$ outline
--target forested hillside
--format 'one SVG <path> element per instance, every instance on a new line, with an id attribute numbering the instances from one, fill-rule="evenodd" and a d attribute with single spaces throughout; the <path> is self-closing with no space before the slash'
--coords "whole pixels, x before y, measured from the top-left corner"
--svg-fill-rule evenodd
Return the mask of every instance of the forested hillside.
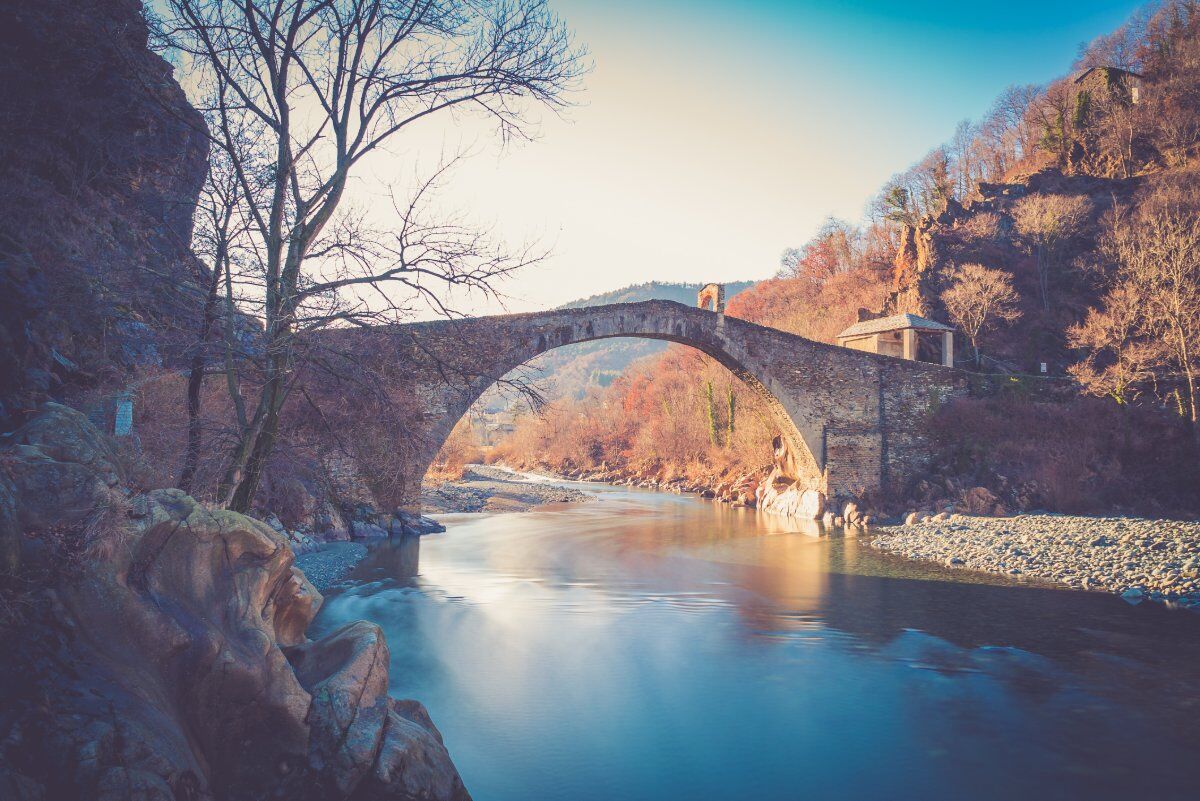
<path id="1" fill-rule="evenodd" d="M 1175 0 L 1141 9 L 1123 27 L 1084 46 L 1071 72 L 1042 86 L 1012 86 L 1003 91 L 982 120 L 961 122 L 949 140 L 882 187 L 860 222 L 830 219 L 807 244 L 784 251 L 779 274 L 732 299 L 728 313 L 826 342 L 861 316 L 910 312 L 953 324 L 959 329 L 958 365 L 982 374 L 974 397 L 943 409 L 929 424 L 940 448 L 939 473 L 916 487 L 895 488 L 891 505 L 933 508 L 986 496 L 988 509 L 1194 509 L 1197 505 L 1197 378 L 1200 362 L 1200 8 L 1189 0 Z M 771 463 L 770 428 L 757 401 L 723 368 L 687 349 L 675 348 L 627 372 L 602 391 L 552 405 L 542 417 L 528 416 L 496 451 L 496 459 L 563 470 L 607 469 L 656 481 L 682 476 L 714 486 L 727 479 L 764 472 Z"/>

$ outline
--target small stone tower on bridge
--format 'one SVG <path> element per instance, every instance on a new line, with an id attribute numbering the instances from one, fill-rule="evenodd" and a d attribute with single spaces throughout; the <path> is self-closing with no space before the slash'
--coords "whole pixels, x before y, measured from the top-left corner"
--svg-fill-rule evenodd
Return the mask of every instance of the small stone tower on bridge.
<path id="1" fill-rule="evenodd" d="M 711 306 L 711 310 L 719 314 L 724 314 L 725 308 L 725 288 L 724 284 L 718 283 L 707 283 L 698 294 L 697 303 L 698 307 L 705 310 Z"/>

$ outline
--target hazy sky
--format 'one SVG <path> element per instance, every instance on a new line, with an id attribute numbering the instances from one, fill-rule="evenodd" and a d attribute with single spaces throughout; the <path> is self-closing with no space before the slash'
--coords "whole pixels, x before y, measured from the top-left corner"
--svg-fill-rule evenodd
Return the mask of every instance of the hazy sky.
<path id="1" fill-rule="evenodd" d="M 472 125 L 427 131 L 409 149 L 395 152 L 379 170 L 399 172 L 436 161 L 439 149 L 472 146 L 477 154 L 459 168 L 440 201 L 492 226 L 501 237 L 515 243 L 533 238 L 553 247 L 547 264 L 504 283 L 507 311 L 534 310 L 636 282 L 757 279 L 774 273 L 783 248 L 802 244 L 829 214 L 857 220 L 879 185 L 949 137 L 959 119 L 978 117 L 1008 83 L 1044 82 L 1068 70 L 1080 43 L 1117 26 L 1139 4 L 1125 0 L 972 2 L 830 3 L 551 0 L 589 52 L 594 65 L 566 118 L 545 117 L 537 141 L 502 148 Z M 477 313 L 501 311 L 494 303 L 460 299 L 459 308 Z"/>

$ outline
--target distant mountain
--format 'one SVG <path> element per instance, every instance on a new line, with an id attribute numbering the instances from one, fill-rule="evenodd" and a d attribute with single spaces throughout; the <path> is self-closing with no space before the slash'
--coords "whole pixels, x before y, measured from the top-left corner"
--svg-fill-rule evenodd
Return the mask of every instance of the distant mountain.
<path id="1" fill-rule="evenodd" d="M 662 352 L 668 343 L 647 339 L 621 338 L 590 342 L 558 348 L 543 355 L 524 367 L 527 377 L 534 379 L 539 389 L 548 400 L 583 397 L 591 387 L 605 387 L 637 360 Z M 571 308 L 652 300 L 671 300 L 693 306 L 703 283 L 646 282 L 583 298 L 564 304 L 557 308 Z M 481 408 L 491 414 L 506 412 L 515 401 L 492 389 L 483 397 Z M 726 283 L 726 300 L 753 285 L 752 280 Z"/>
<path id="2" fill-rule="evenodd" d="M 696 303 L 697 295 L 704 284 L 694 283 L 646 282 L 599 294 L 567 303 L 557 308 L 577 308 L 596 305 L 637 302 L 651 300 L 673 300 L 690 306 Z M 726 300 L 751 286 L 756 282 L 750 281 L 726 283 Z"/>

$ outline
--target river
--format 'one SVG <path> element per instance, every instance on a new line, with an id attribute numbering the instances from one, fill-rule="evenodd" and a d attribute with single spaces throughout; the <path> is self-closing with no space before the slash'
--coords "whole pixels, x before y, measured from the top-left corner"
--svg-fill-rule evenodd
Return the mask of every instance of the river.
<path id="1" fill-rule="evenodd" d="M 344 583 L 327 592 L 316 634 L 360 618 L 382 626 L 392 652 L 391 693 L 424 701 L 476 801 L 548 800 L 779 799 L 1196 799 L 1200 748 L 1200 615 L 1149 604 L 1132 607 L 1115 596 L 1056 589 L 921 565 L 874 551 L 852 535 L 816 537 L 769 517 L 688 497 L 595 485 L 578 485 L 598 494 L 596 502 L 545 507 L 526 513 L 441 516 L 448 533 L 377 545 Z"/>

